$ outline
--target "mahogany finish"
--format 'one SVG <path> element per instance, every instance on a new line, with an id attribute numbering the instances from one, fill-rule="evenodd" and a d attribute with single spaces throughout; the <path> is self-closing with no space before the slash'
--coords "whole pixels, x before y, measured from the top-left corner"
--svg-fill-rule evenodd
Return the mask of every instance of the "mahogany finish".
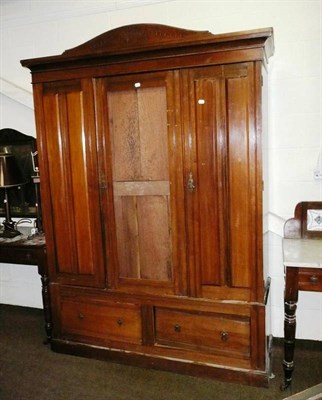
<path id="1" fill-rule="evenodd" d="M 267 61 L 273 52 L 272 28 L 228 34 L 216 35 L 153 24 L 139 24 L 115 29 L 58 56 L 21 61 L 32 72 L 42 183 L 41 189 L 47 246 L 54 327 L 52 349 L 67 352 L 258 385 L 266 385 L 269 379 L 266 356 L 265 313 L 262 255 L 262 95 Z"/>

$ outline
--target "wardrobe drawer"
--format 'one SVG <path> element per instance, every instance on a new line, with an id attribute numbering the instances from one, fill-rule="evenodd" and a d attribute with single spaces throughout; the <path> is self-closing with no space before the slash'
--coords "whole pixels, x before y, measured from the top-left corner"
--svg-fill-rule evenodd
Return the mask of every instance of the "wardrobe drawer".
<path id="1" fill-rule="evenodd" d="M 322 289 L 322 269 L 312 268 L 303 268 L 299 270 L 299 278 L 298 276 L 299 288 L 300 290 L 311 291 L 321 291 Z"/>
<path id="2" fill-rule="evenodd" d="M 142 335 L 141 320 L 141 311 L 138 305 L 126 303 L 124 304 L 111 301 L 105 302 L 89 301 L 87 297 L 84 301 L 79 301 L 79 296 L 77 300 L 69 299 L 61 299 L 61 332 L 63 336 L 70 337 L 83 337 L 97 339 L 104 342 L 109 341 L 124 342 L 129 343 L 140 344 Z"/>
<path id="3" fill-rule="evenodd" d="M 200 350 L 210 352 L 236 354 L 245 356 L 249 356 L 250 352 L 250 318 L 244 317 L 207 313 L 192 311 L 191 312 L 162 308 L 155 308 L 155 327 L 156 343 L 162 345 L 173 347 Z"/>

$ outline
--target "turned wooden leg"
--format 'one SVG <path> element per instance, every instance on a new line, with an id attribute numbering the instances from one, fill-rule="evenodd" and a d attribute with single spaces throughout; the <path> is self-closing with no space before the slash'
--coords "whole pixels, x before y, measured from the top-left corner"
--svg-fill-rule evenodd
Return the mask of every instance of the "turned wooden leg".
<path id="1" fill-rule="evenodd" d="M 286 272 L 285 294 L 284 301 L 284 310 L 285 314 L 284 323 L 284 358 L 283 362 L 284 376 L 284 381 L 281 386 L 281 390 L 284 390 L 289 387 L 292 381 L 292 376 L 294 368 L 294 353 L 295 345 L 296 323 L 296 313 L 298 297 L 298 269 L 296 268 L 287 267 Z"/>
<path id="2" fill-rule="evenodd" d="M 284 376 L 284 382 L 282 385 L 282 390 L 285 390 L 291 383 L 292 379 L 292 375 L 294 368 L 294 355 L 295 343 L 296 321 L 296 313 L 297 303 L 290 301 L 285 303 L 285 308 L 284 331 L 284 358 L 283 362 Z"/>

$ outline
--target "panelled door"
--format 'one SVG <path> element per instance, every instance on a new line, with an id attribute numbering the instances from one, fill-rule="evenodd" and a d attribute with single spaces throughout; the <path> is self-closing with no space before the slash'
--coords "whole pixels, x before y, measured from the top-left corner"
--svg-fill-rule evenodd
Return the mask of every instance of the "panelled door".
<path id="1" fill-rule="evenodd" d="M 189 136 L 186 142 L 191 143 L 186 151 L 188 155 L 185 174 L 188 184 L 187 209 L 189 222 L 190 284 L 192 296 L 223 299 L 250 300 L 257 300 L 255 277 L 261 273 L 261 266 L 256 259 L 257 235 L 261 235 L 255 221 L 262 216 L 257 215 L 261 200 L 258 189 L 257 172 L 260 167 L 260 145 L 257 141 L 255 121 L 256 121 L 255 86 L 254 63 L 236 64 L 192 69 L 183 72 L 184 110 L 186 124 L 184 130 Z"/>
<path id="2" fill-rule="evenodd" d="M 181 134 L 178 110 L 180 104 L 177 98 L 178 94 L 176 87 L 178 80 L 173 72 L 157 73 L 107 78 L 97 82 L 98 93 L 105 93 L 102 107 L 108 112 L 105 124 L 105 135 L 102 139 L 105 143 L 107 159 L 111 168 L 106 164 L 102 179 L 108 181 L 110 191 L 104 194 L 112 201 L 106 201 L 106 205 L 114 210 L 107 215 L 107 231 L 114 224 L 114 235 L 109 238 L 107 258 L 117 266 L 115 273 L 110 272 L 109 284 L 120 289 L 125 289 L 131 286 L 131 290 L 158 293 L 185 293 L 185 249 L 184 202 L 182 168 Z"/>
<path id="3" fill-rule="evenodd" d="M 108 268 L 110 286 L 127 290 L 130 285 L 134 291 L 151 291 L 155 293 L 187 294 L 196 297 L 250 301 L 259 301 L 261 294 L 256 288 L 261 279 L 261 262 L 256 255 L 260 253 L 257 236 L 262 234 L 256 221 L 261 218 L 261 192 L 257 181 L 261 164 L 256 122 L 258 118 L 254 91 L 259 89 L 253 62 L 220 66 L 203 67 L 178 71 L 105 78 L 97 81 L 97 96 L 105 99 L 97 105 L 104 110 L 105 120 L 100 121 L 103 134 L 100 140 L 105 151 L 103 155 L 101 179 L 108 190 L 103 191 L 102 198 L 107 210 L 105 231 L 114 233 L 106 237 L 108 261 L 117 268 Z"/>
<path id="4" fill-rule="evenodd" d="M 51 216 L 45 220 L 48 258 L 50 264 L 50 271 L 55 271 L 50 281 L 86 286 L 101 287 L 105 285 L 105 281 L 99 196 L 99 185 L 97 169 L 97 158 L 93 86 L 91 80 L 84 79 L 77 81 L 67 81 L 48 83 L 42 85 L 35 85 L 35 105 L 38 110 L 37 115 L 46 115 L 39 123 L 41 154 L 42 186 L 42 194 L 44 198 L 45 216 Z"/>

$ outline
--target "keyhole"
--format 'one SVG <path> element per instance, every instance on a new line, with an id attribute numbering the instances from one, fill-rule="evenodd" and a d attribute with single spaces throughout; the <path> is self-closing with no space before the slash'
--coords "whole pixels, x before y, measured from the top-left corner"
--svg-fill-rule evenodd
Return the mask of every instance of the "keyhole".
<path id="1" fill-rule="evenodd" d="M 220 331 L 221 339 L 224 343 L 225 342 L 227 341 L 229 337 L 229 333 L 225 331 L 221 331 L 221 333 Z"/>

